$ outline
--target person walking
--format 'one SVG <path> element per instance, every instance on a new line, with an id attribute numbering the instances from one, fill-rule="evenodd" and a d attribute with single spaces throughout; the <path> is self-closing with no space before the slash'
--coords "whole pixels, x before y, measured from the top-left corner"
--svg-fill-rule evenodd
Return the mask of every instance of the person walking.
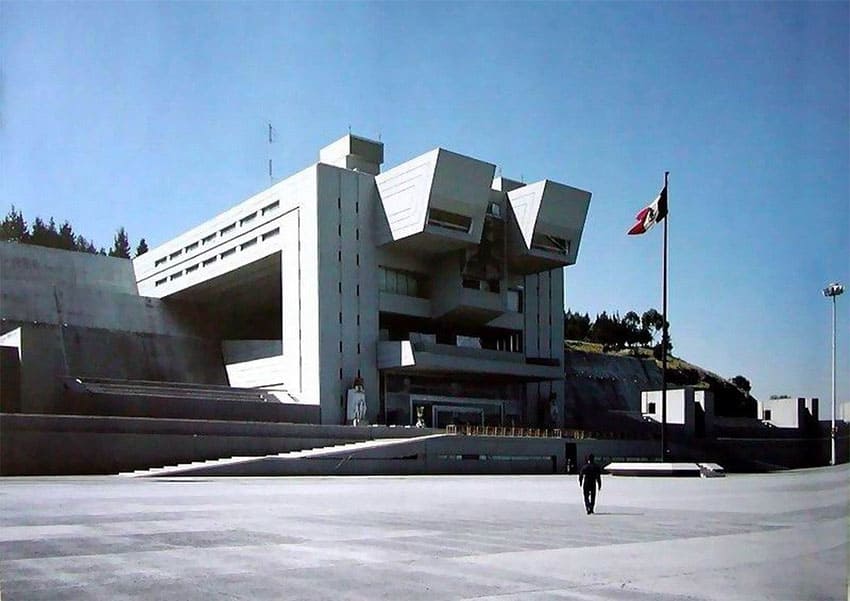
<path id="1" fill-rule="evenodd" d="M 584 501 L 587 514 L 594 514 L 594 509 L 596 497 L 597 485 L 600 492 L 602 487 L 601 470 L 600 466 L 595 463 L 593 454 L 589 454 L 586 459 L 586 463 L 582 467 L 579 473 L 579 484 L 583 489 Z"/>

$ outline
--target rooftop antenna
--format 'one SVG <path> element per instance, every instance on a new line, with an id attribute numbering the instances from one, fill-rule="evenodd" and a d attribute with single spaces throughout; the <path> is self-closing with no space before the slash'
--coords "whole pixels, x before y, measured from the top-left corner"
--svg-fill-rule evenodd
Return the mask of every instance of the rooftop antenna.
<path id="1" fill-rule="evenodd" d="M 349 123 L 348 128 L 348 134 L 351 135 L 351 126 Z"/>
<path id="2" fill-rule="evenodd" d="M 273 144 L 276 132 L 271 123 L 272 122 L 268 122 L 268 137 L 269 149 L 268 168 L 268 172 L 270 181 L 270 185 L 274 185 L 273 171 L 273 167 L 271 155 L 272 153 L 271 148 L 271 144 Z"/>

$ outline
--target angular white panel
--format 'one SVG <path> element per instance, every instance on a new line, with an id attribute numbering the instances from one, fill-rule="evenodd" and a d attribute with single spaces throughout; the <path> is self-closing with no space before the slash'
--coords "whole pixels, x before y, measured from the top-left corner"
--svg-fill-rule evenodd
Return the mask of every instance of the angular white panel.
<path id="1" fill-rule="evenodd" d="M 522 187 L 511 190 L 507 193 L 508 198 L 514 213 L 527 249 L 531 248 L 532 239 L 537 218 L 543 196 L 546 180 L 526 185 Z"/>
<path id="2" fill-rule="evenodd" d="M 375 179 L 378 190 L 394 241 L 423 231 L 433 179 L 439 153 L 439 148 L 429 152 L 378 175 Z"/>

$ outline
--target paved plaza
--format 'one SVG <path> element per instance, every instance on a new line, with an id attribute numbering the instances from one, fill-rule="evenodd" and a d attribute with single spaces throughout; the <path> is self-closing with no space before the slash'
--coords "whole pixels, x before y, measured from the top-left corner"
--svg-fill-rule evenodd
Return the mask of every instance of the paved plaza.
<path id="1" fill-rule="evenodd" d="M 719 479 L 606 477 L 595 515 L 585 515 L 575 476 L 480 476 L 285 478 L 131 479 L 107 477 L 8 478 L 0 480 L 0 572 L 3 601 L 49 599 L 203 599 L 406 600 L 410 599 L 541 600 L 810 600 L 847 599 L 848 539 L 848 466 L 763 475 L 734 475 Z"/>

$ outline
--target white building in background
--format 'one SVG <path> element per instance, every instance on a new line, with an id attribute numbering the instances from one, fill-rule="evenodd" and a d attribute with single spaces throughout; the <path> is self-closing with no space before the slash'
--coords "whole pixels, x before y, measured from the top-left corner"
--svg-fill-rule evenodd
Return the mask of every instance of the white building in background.
<path id="1" fill-rule="evenodd" d="M 682 426 L 685 432 L 701 435 L 711 434 L 713 427 L 713 419 L 715 414 L 714 399 L 713 394 L 708 390 L 693 388 L 681 388 L 677 389 L 668 389 L 666 395 L 666 416 L 662 415 L 662 390 L 642 391 L 641 396 L 641 412 L 644 418 L 661 424 L 663 417 L 667 417 L 665 423 L 675 426 Z"/>
<path id="2" fill-rule="evenodd" d="M 320 151 L 319 162 L 133 260 L 139 295 L 200 305 L 216 333 L 231 386 L 283 389 L 300 403 L 320 405 L 322 424 L 345 423 L 347 391 L 362 385 L 369 422 L 414 424 L 420 411 L 429 427 L 452 422 L 551 426 L 551 415 L 564 416 L 563 268 L 576 262 L 591 193 L 547 180 L 527 184 L 494 176 L 495 165 L 438 148 L 382 173 L 383 144 L 349 134 Z"/>
<path id="3" fill-rule="evenodd" d="M 782 398 L 772 398 L 758 403 L 758 417 L 764 422 L 780 428 L 799 428 L 809 423 L 817 423 L 819 419 L 819 398 L 789 397 Z"/>

